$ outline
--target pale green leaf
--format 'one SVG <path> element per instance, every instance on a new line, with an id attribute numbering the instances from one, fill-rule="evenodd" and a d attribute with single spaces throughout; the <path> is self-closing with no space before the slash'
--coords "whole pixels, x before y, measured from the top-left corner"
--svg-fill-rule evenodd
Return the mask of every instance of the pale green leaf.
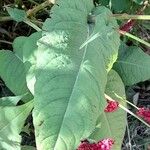
<path id="1" fill-rule="evenodd" d="M 0 76 L 3 80 L 8 88 L 16 95 L 21 95 L 29 92 L 26 83 L 26 78 L 25 76 L 26 74 L 23 62 L 12 52 L 11 51 L 1 50 L 0 53 Z"/>
<path id="2" fill-rule="evenodd" d="M 121 77 L 125 85 L 131 85 L 137 83 L 141 81 L 144 81 L 150 79 L 150 56 L 143 52 L 139 47 L 133 46 L 129 47 L 123 44 L 122 45 L 120 48 L 118 60 L 116 62 L 114 66 L 114 68 L 118 73 Z"/>
<path id="3" fill-rule="evenodd" d="M 24 124 L 26 119 L 30 112 L 33 107 L 33 101 L 32 101 L 20 106 L 4 107 L 0 107 L 0 149 L 7 150 L 21 150 L 20 141 L 21 143 L 21 136 L 19 135 Z"/>
<path id="4" fill-rule="evenodd" d="M 18 57 L 22 60 L 23 60 L 23 48 L 24 44 L 27 39 L 28 38 L 24 36 L 20 36 L 16 38 L 13 43 L 13 50 Z"/>
<path id="5" fill-rule="evenodd" d="M 35 32 L 37 33 L 34 33 L 27 38 L 23 46 L 23 60 L 27 73 L 26 72 L 26 77 L 27 85 L 31 93 L 34 94 L 34 89 L 35 79 L 36 63 L 37 47 L 38 49 L 37 45 L 37 41 L 40 39 L 42 35 L 41 34 L 43 33 L 39 32 Z"/>
<path id="6" fill-rule="evenodd" d="M 7 106 L 16 106 L 16 105 L 19 101 L 20 100 L 25 96 L 23 95 L 19 96 L 14 96 L 4 97 L 0 98 L 0 106 L 4 106 L 2 107 Z"/>
<path id="7" fill-rule="evenodd" d="M 25 10 L 23 10 L 16 8 L 6 7 L 7 11 L 13 20 L 17 21 L 18 22 L 24 21 L 26 18 L 26 14 Z"/>
<path id="8" fill-rule="evenodd" d="M 94 132 L 91 136 L 92 139 L 97 140 L 106 138 L 111 138 L 116 141 L 113 147 L 113 150 L 121 150 L 121 146 L 123 141 L 124 136 L 126 127 L 126 112 L 120 108 L 116 111 L 111 113 L 107 113 L 103 112 L 99 117 L 98 121 L 97 122 L 97 127 Z M 113 70 L 111 70 L 108 75 L 108 78 L 106 88 L 106 94 L 123 105 L 125 106 L 125 103 L 121 100 L 124 99 L 125 99 L 125 90 L 124 85 L 121 79 L 117 73 Z"/>
<path id="9" fill-rule="evenodd" d="M 22 145 L 21 150 L 36 150 L 36 148 L 31 146 L 23 146 Z"/>
<path id="10" fill-rule="evenodd" d="M 47 20 L 43 28 L 45 31 L 42 38 L 38 42 L 38 48 L 36 58 L 36 69 L 37 71 L 35 75 L 36 81 L 35 85 L 33 119 L 35 130 L 37 150 L 45 149 L 43 150 L 75 150 L 83 138 L 88 138 L 95 128 L 97 119 L 105 107 L 106 103 L 104 96 L 105 87 L 107 78 L 107 72 L 111 67 L 116 58 L 119 45 L 119 35 L 116 31 L 117 25 L 116 21 L 112 18 L 110 19 L 111 12 L 107 9 L 103 7 L 98 8 L 98 10 L 93 10 L 94 6 L 92 0 L 78 0 L 74 1 L 70 0 L 65 0 L 57 2 L 59 6 L 55 5 L 52 10 L 52 18 Z M 87 24 L 87 17 L 90 12 L 95 13 L 95 23 Z M 80 48 L 82 44 L 96 34 L 100 35 L 88 43 L 81 50 Z"/>

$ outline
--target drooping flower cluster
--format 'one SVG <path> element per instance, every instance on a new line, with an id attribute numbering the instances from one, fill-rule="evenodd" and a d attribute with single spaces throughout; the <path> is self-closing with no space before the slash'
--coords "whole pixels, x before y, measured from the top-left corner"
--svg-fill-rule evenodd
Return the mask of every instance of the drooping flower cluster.
<path id="1" fill-rule="evenodd" d="M 111 148 L 114 143 L 115 142 L 111 139 L 104 139 L 96 143 L 91 143 L 87 140 L 82 141 L 77 150 L 111 150 Z"/>
<path id="2" fill-rule="evenodd" d="M 142 107 L 144 108 L 139 108 L 139 109 L 136 113 L 139 117 L 143 118 L 146 122 L 150 124 L 150 109 L 146 108 Z"/>
<path id="3" fill-rule="evenodd" d="M 117 101 L 113 101 L 107 100 L 108 105 L 106 107 L 104 110 L 106 112 L 113 112 L 117 110 L 119 106 L 119 103 Z"/>

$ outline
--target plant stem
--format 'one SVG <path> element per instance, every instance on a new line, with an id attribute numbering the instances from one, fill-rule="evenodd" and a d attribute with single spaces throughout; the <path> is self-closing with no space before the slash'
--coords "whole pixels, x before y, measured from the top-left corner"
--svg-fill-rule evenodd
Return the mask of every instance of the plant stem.
<path id="1" fill-rule="evenodd" d="M 121 108 L 128 113 L 133 116 L 137 119 L 139 120 L 144 124 L 149 127 L 150 127 L 150 125 L 140 118 L 135 114 L 122 105 L 120 103 L 119 106 Z"/>
<path id="2" fill-rule="evenodd" d="M 119 106 L 121 108 L 128 113 L 133 116 L 137 119 L 139 120 L 147 126 L 150 127 L 150 125 L 139 117 L 135 114 L 122 105 L 120 103 Z M 105 93 L 105 98 L 111 101 L 115 101 L 115 100 L 111 98 L 111 97 L 106 94 Z"/>
<path id="3" fill-rule="evenodd" d="M 27 13 L 27 17 L 29 17 L 36 13 L 42 9 L 43 9 L 48 6 L 53 5 L 55 2 L 55 0 L 46 0 L 46 1 L 42 3 L 37 6 L 36 6 L 32 9 L 28 10 L 26 13 Z M 5 17 L 0 17 L 0 22 L 8 21 L 13 20 L 10 16 L 3 16 Z"/>
<path id="4" fill-rule="evenodd" d="M 135 15 L 121 14 L 113 14 L 113 18 L 114 17 L 119 20 L 123 20 L 126 19 L 129 20 L 127 19 L 138 20 L 150 20 L 150 15 Z"/>
<path id="5" fill-rule="evenodd" d="M 54 4 L 54 0 L 46 0 L 46 1 L 38 5 L 32 9 L 27 11 L 27 16 L 31 16 L 35 14 L 42 9 L 44 9 L 46 7 Z"/>
<path id="6" fill-rule="evenodd" d="M 3 16 L 5 17 L 0 17 L 0 22 L 10 21 L 13 20 L 10 16 Z"/>
<path id="7" fill-rule="evenodd" d="M 0 40 L 0 43 L 4 43 L 7 44 L 12 45 L 12 42 L 7 41 L 3 40 Z"/>
<path id="8" fill-rule="evenodd" d="M 22 21 L 27 24 L 33 28 L 37 31 L 41 31 L 41 28 L 40 28 L 29 20 L 29 19 L 24 20 L 26 21 Z"/>
<path id="9" fill-rule="evenodd" d="M 119 33 L 123 35 L 127 36 L 143 44 L 149 47 L 150 47 L 150 43 L 147 42 L 129 33 L 121 30 L 119 30 Z"/>

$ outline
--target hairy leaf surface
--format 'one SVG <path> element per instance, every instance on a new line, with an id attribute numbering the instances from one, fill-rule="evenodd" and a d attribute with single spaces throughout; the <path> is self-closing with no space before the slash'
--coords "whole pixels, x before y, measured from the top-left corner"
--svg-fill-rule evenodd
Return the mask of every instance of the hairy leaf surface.
<path id="1" fill-rule="evenodd" d="M 110 18 L 111 12 L 104 7 L 102 7 L 95 9 L 91 0 L 64 0 L 58 2 L 58 5 L 54 6 L 52 10 L 52 18 L 47 20 L 44 25 L 43 29 L 47 31 L 43 33 L 43 37 L 38 42 L 38 49 L 36 57 L 37 62 L 36 63 L 37 71 L 35 75 L 36 81 L 35 85 L 33 118 L 35 129 L 37 149 L 40 150 L 75 150 L 82 139 L 89 137 L 95 128 L 97 119 L 105 107 L 106 103 L 104 96 L 105 87 L 107 79 L 107 74 L 117 57 L 117 53 L 119 45 L 119 35 L 116 31 L 117 25 L 116 21 L 112 18 Z M 89 18 L 91 13 L 96 16 L 93 18 Z"/>
<path id="2" fill-rule="evenodd" d="M 122 79 L 125 85 L 131 85 L 137 83 L 141 81 L 144 81 L 150 79 L 150 56 L 143 52 L 142 49 L 139 48 L 134 46 L 130 47 L 127 46 L 123 44 L 122 45 L 120 48 L 118 59 L 115 64 L 114 67 L 114 69 L 118 72 Z"/>

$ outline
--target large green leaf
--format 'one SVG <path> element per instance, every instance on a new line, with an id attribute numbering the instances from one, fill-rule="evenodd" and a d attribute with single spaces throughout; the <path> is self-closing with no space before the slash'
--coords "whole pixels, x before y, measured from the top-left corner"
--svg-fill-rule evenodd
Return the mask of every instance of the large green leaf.
<path id="1" fill-rule="evenodd" d="M 0 149 L 3 150 L 21 150 L 20 141 L 21 143 L 21 136 L 19 135 L 24 124 L 26 119 L 30 112 L 33 107 L 33 101 L 32 101 L 20 106 L 0 107 Z"/>
<path id="2" fill-rule="evenodd" d="M 143 52 L 139 47 L 134 47 L 136 46 L 129 47 L 124 44 L 122 44 L 119 51 L 119 55 L 118 59 L 115 64 L 114 67 L 114 69 L 118 72 L 122 79 L 125 85 L 131 85 L 137 83 L 141 81 L 144 81 L 150 79 L 150 56 Z"/>
<path id="3" fill-rule="evenodd" d="M 23 62 L 12 52 L 11 51 L 1 50 L 0 53 L 0 76 L 4 81 L 7 87 L 16 95 L 21 95 L 29 92 L 26 83 L 26 74 Z"/>
<path id="4" fill-rule="evenodd" d="M 80 142 L 80 140 L 88 137 L 95 128 L 96 122 L 100 114 L 103 110 L 106 104 L 104 94 L 107 77 L 107 72 L 111 67 L 114 61 L 116 60 L 119 43 L 119 35 L 116 31 L 117 25 L 116 21 L 112 18 L 110 18 L 111 13 L 108 9 L 101 7 L 94 10 L 93 2 L 90 0 L 64 0 L 58 2 L 58 5 L 54 6 L 52 10 L 52 18 L 47 20 L 43 28 L 46 31 L 43 36 L 38 42 L 37 61 L 36 65 L 37 69 L 36 75 L 34 107 L 33 114 L 33 120 L 35 128 L 35 132 L 37 148 L 39 150 L 75 150 Z M 92 10 L 96 22 L 87 23 L 87 17 Z"/>
<path id="5" fill-rule="evenodd" d="M 101 137 L 102 139 L 107 137 L 111 138 L 115 140 L 115 143 L 113 147 L 113 150 L 121 150 L 121 147 L 123 139 L 125 133 L 126 125 L 126 112 L 120 108 L 116 111 L 111 113 L 107 113 L 103 112 L 99 117 L 97 124 L 97 127 L 94 132 L 91 136 L 91 138 L 95 140 L 99 140 Z M 119 101 L 119 103 L 125 106 L 125 103 L 121 100 L 124 99 L 125 99 L 125 90 L 124 85 L 119 75 L 113 70 L 111 70 L 108 75 L 108 79 L 105 93 L 115 100 Z"/>

